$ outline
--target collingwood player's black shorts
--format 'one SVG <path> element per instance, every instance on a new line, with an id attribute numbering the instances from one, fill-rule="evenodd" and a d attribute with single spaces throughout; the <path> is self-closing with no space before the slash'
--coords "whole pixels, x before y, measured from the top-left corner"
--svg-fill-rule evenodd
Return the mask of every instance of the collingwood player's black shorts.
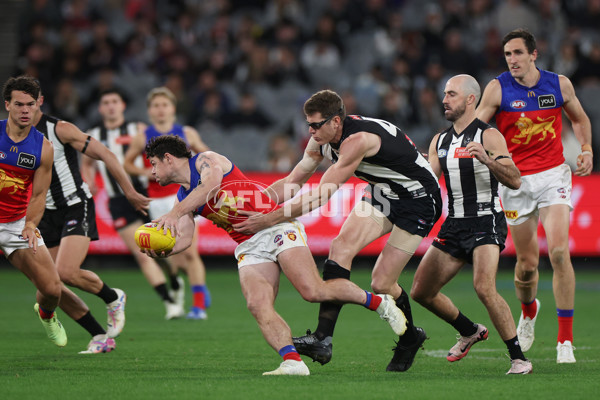
<path id="1" fill-rule="evenodd" d="M 96 222 L 95 206 L 92 197 L 74 205 L 53 210 L 46 209 L 38 227 L 48 248 L 59 246 L 62 237 L 74 235 L 90 237 L 91 240 L 99 240 Z"/>
<path id="2" fill-rule="evenodd" d="M 473 253 L 474 249 L 479 246 L 489 244 L 494 244 L 499 246 L 501 252 L 505 247 L 505 242 L 507 235 L 507 225 L 504 212 L 484 216 L 469 218 L 447 218 L 442 225 L 437 237 L 433 241 L 432 245 L 456 258 L 472 263 Z"/>
<path id="3" fill-rule="evenodd" d="M 370 184 L 365 190 L 362 200 L 367 202 L 380 211 L 397 227 L 411 234 L 415 234 L 423 237 L 427 236 L 441 215 L 442 209 L 442 200 L 439 190 L 435 193 L 415 198 L 407 198 L 391 199 L 385 196 L 380 192 L 373 192 L 374 188 Z"/>
<path id="4" fill-rule="evenodd" d="M 141 223 L 145 223 L 150 222 L 149 217 L 144 215 L 136 210 L 127 199 L 125 196 L 117 196 L 119 197 L 110 198 L 108 204 L 109 210 L 113 220 L 113 228 L 117 231 L 137 221 L 141 221 Z"/>

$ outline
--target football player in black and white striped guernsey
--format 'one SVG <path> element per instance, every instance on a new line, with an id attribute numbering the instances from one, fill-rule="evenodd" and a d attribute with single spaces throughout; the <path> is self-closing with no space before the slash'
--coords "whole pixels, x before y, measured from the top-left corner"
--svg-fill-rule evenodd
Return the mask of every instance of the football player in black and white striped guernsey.
<path id="1" fill-rule="evenodd" d="M 425 330 L 413 324 L 408 294 L 398 285 L 399 276 L 421 242 L 441 215 L 442 201 L 437 179 L 428 162 L 402 130 L 387 121 L 355 115 L 347 116 L 341 97 L 333 91 L 323 90 L 314 94 L 303 106 L 311 136 L 302 159 L 289 175 L 271 185 L 270 190 L 278 196 L 277 201 L 284 202 L 296 194 L 325 157 L 334 162 L 324 174 L 318 187 L 304 193 L 274 212 L 251 218 L 233 227 L 242 232 L 255 232 L 282 221 L 305 214 L 327 203 L 335 191 L 353 175 L 368 183 L 365 193 L 345 221 L 338 236 L 332 242 L 328 260 L 324 263 L 323 276 L 325 280 L 338 278 L 349 279 L 353 258 L 368 244 L 389 233 L 389 238 L 373 269 L 371 286 L 375 293 L 392 295 L 408 320 L 406 333 L 400 337 L 392 359 L 387 367 L 387 371 L 405 371 L 410 368 L 417 352 L 426 338 Z M 294 339 L 294 344 L 300 353 L 306 355 L 323 364 L 329 362 L 332 356 L 332 336 L 341 308 L 340 304 L 325 302 L 320 307 L 318 327 L 315 332 Z"/>
<path id="2" fill-rule="evenodd" d="M 107 304 L 107 327 L 106 332 L 88 312 L 84 315 L 72 317 L 93 336 L 87 350 L 98 349 L 98 343 L 104 343 L 120 334 L 125 322 L 125 307 L 126 295 L 122 290 L 109 288 L 94 271 L 82 269 L 81 265 L 87 255 L 90 241 L 98 239 L 95 217 L 95 206 L 90 190 L 82 178 L 79 165 L 78 152 L 104 162 L 135 209 L 144 213 L 151 200 L 136 191 L 128 176 L 115 155 L 97 140 L 79 130 L 75 125 L 44 114 L 41 110 L 44 96 L 40 95 L 38 102 L 40 107 L 34 118 L 35 127 L 54 145 L 54 160 L 51 183 L 46 198 L 46 208 L 39 226 L 48 248 L 56 264 L 61 279 L 64 283 L 100 297 Z M 111 351 L 101 347 L 98 352 Z"/>
<path id="3" fill-rule="evenodd" d="M 472 345 L 488 338 L 488 331 L 485 325 L 474 323 L 461 313 L 448 297 L 439 291 L 453 278 L 466 262 L 473 265 L 473 278 L 475 291 L 487 310 L 491 320 L 508 349 L 511 361 L 511 367 L 507 374 L 527 374 L 532 372 L 531 362 L 525 358 L 518 341 L 515 324 L 509 306 L 496 290 L 496 277 L 500 252 L 504 249 L 507 232 L 506 220 L 499 201 L 498 182 L 512 189 L 519 189 L 521 182 L 520 173 L 509 155 L 505 140 L 499 131 L 475 117 L 475 109 L 481 95 L 479 84 L 470 75 L 458 75 L 449 79 L 445 87 L 443 104 L 446 119 L 452 122 L 452 127 L 434 136 L 429 148 L 429 161 L 438 178 L 443 172 L 448 193 L 448 215 L 432 245 L 422 259 L 415 274 L 411 294 L 412 298 L 454 327 L 461 334 L 458 341 L 450 350 L 446 358 L 451 362 L 458 361 L 467 355 Z"/>
<path id="4" fill-rule="evenodd" d="M 118 233 L 140 267 L 146 279 L 155 290 L 167 308 L 175 303 L 168 290 L 166 277 L 161 268 L 155 260 L 139 251 L 134 239 L 134 232 L 141 224 L 151 221 L 148 216 L 136 211 L 124 195 L 122 190 L 104 163 L 99 163 L 94 159 L 84 155 L 82 159 L 81 169 L 84 178 L 93 194 L 97 190 L 95 184 L 95 172 L 100 171 L 109 200 L 108 205 L 113 221 L 113 227 Z M 116 156 L 120 163 L 124 164 L 124 157 L 131 141 L 141 127 L 141 122 L 127 121 L 125 117 L 126 104 L 123 94 L 117 89 L 107 89 L 100 94 L 98 110 L 102 120 L 101 124 L 89 130 L 88 134 L 103 144 Z M 131 176 L 134 187 L 139 192 L 147 196 L 147 176 Z M 139 167 L 143 169 L 143 160 L 141 156 L 136 161 Z"/>

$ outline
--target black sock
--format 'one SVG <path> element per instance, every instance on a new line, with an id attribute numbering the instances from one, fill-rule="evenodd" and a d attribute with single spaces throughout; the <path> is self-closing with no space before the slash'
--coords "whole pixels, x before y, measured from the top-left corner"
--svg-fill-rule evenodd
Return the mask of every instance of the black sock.
<path id="1" fill-rule="evenodd" d="M 106 332 L 102 327 L 95 319 L 89 311 L 85 314 L 86 315 L 75 321 L 93 336 L 99 335 L 101 334 L 105 334 Z"/>
<path id="2" fill-rule="evenodd" d="M 476 333 L 478 328 L 477 325 L 465 316 L 459 311 L 459 314 L 455 321 L 450 324 L 459 332 L 461 336 L 470 336 Z"/>
<path id="3" fill-rule="evenodd" d="M 329 302 L 324 302 L 320 304 L 319 317 L 319 322 L 315 333 L 318 339 L 321 340 L 328 336 L 333 336 L 335 325 L 342 307 L 342 304 L 338 304 Z M 349 280 L 350 276 L 350 271 L 342 267 L 334 261 L 327 259 L 324 264 L 323 275 L 323 280 L 337 279 L 340 278 Z"/>
<path id="4" fill-rule="evenodd" d="M 526 360 L 526 359 L 518 342 L 518 338 L 516 335 L 514 338 L 507 340 L 504 341 L 508 349 L 511 360 L 517 359 Z"/>
<path id="5" fill-rule="evenodd" d="M 165 283 L 164 283 L 154 287 L 155 290 L 159 295 L 163 301 L 167 301 L 173 303 L 174 303 L 174 300 L 169 295 L 167 287 Z"/>
<path id="6" fill-rule="evenodd" d="M 103 285 L 100 291 L 96 295 L 102 299 L 106 304 L 110 303 L 118 299 L 118 295 L 116 292 L 103 282 Z"/>
<path id="7" fill-rule="evenodd" d="M 401 286 L 402 293 L 398 299 L 396 299 L 396 306 L 402 310 L 407 320 L 407 329 L 404 335 L 400 336 L 400 343 L 405 344 L 409 344 L 415 342 L 417 338 L 415 327 L 413 321 L 412 313 L 408 295 L 405 290 Z"/>
<path id="8" fill-rule="evenodd" d="M 170 285 L 172 290 L 176 291 L 180 289 L 180 285 L 178 279 L 177 280 L 178 276 L 177 274 L 173 274 L 175 275 L 170 275 Z"/>

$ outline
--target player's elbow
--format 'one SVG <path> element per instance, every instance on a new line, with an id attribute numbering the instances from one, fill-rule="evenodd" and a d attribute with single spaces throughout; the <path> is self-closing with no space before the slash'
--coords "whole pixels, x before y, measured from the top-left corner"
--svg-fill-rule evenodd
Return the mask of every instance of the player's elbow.
<path id="1" fill-rule="evenodd" d="M 510 189 L 514 190 L 518 190 L 520 188 L 522 181 L 520 176 L 519 176 L 512 179 L 505 183 L 505 187 L 506 186 Z"/>

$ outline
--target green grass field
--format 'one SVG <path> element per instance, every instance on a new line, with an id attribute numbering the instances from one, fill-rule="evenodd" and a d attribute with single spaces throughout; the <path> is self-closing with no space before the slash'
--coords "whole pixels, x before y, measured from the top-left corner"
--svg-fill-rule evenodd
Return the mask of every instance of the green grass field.
<path id="1" fill-rule="evenodd" d="M 376 314 L 357 306 L 345 306 L 336 329 L 333 360 L 324 367 L 305 358 L 312 374 L 308 377 L 262 377 L 262 372 L 276 368 L 282 360 L 265 342 L 245 305 L 233 261 L 230 269 L 208 269 L 208 281 L 213 300 L 207 321 L 165 321 L 163 306 L 140 272 L 131 268 L 117 270 L 105 268 L 97 271 L 109 285 L 124 289 L 128 295 L 126 328 L 117 340 L 117 349 L 109 354 L 79 355 L 90 339 L 87 333 L 63 313 L 58 313 L 69 334 L 69 344 L 61 350 L 50 343 L 33 311 L 35 289 L 22 274 L 11 268 L 0 268 L 0 399 L 308 399 L 468 399 L 548 398 L 590 399 L 599 397 L 600 359 L 598 304 L 600 289 L 600 273 L 589 271 L 578 272 L 575 324 L 576 365 L 556 365 L 556 319 L 551 287 L 551 274 L 542 271 L 539 294 L 542 305 L 536 328 L 536 341 L 527 355 L 534 364 L 534 374 L 526 376 L 505 376 L 510 365 L 505 347 L 472 289 L 470 269 L 460 273 L 445 291 L 466 315 L 490 328 L 489 340 L 476 345 L 465 359 L 455 363 L 446 362 L 445 353 L 455 342 L 455 330 L 420 306 L 412 304 L 416 323 L 424 327 L 429 337 L 410 370 L 404 373 L 389 373 L 384 370 L 392 355 L 394 333 Z M 276 307 L 297 335 L 316 327 L 318 305 L 304 302 L 283 277 Z M 498 278 L 498 288 L 508 301 L 516 319 L 519 315 L 510 271 L 502 271 Z M 98 298 L 78 292 L 100 322 L 105 323 L 105 309 Z M 353 271 L 353 280 L 364 288 L 368 288 L 370 269 Z M 400 282 L 408 288 L 415 270 L 407 269 Z"/>

